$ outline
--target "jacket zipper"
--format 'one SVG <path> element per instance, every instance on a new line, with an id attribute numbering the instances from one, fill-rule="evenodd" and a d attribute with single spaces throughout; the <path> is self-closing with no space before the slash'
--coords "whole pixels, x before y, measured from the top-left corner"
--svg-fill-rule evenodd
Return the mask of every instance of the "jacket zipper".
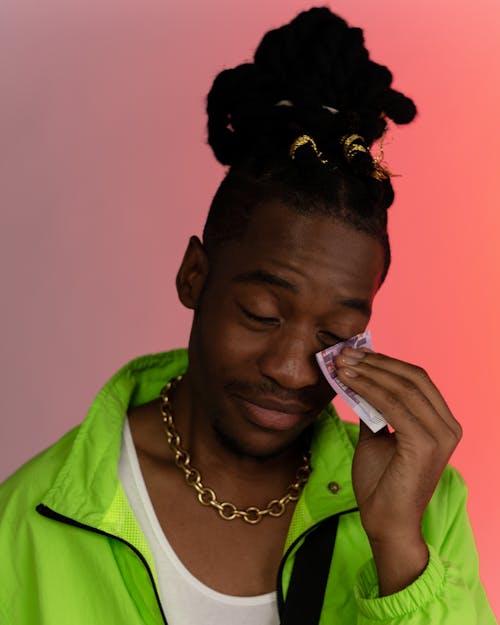
<path id="1" fill-rule="evenodd" d="M 128 546 L 139 558 L 147 570 L 155 595 L 164 625 L 168 625 L 168 623 L 162 607 L 157 587 L 156 586 L 152 572 L 146 560 L 142 554 L 137 548 L 127 541 L 119 537 L 112 534 L 88 525 L 81 523 L 54 511 L 43 504 L 39 504 L 36 509 L 42 516 L 76 527 L 109 537 L 119 541 Z"/>

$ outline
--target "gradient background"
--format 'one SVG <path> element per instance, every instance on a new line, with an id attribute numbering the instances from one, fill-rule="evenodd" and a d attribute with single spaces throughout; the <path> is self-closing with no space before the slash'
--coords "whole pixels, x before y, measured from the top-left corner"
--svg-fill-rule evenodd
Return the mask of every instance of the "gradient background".
<path id="1" fill-rule="evenodd" d="M 174 291 L 174 276 L 189 235 L 200 232 L 209 203 L 223 173 L 205 143 L 204 99 L 217 72 L 250 58 L 264 31 L 284 23 L 311 4 L 295 0 L 255 0 L 251 4 L 226 0 L 197 1 L 131 0 L 2 0 L 0 7 L 0 191 L 2 372 L 0 479 L 82 419 L 96 391 L 117 368 L 136 355 L 186 345 L 191 315 L 180 307 Z M 422 0 L 410 3 L 393 0 L 338 0 L 328 5 L 354 25 L 363 26 L 373 59 L 388 64 L 395 76 L 395 86 L 416 99 L 420 114 L 414 125 L 391 132 L 385 152 L 392 170 L 404 175 L 394 180 L 398 197 L 389 214 L 394 260 L 387 282 L 378 297 L 371 327 L 378 350 L 426 367 L 464 427 L 464 438 L 452 460 L 470 486 L 469 509 L 481 556 L 483 578 L 494 609 L 500 615 L 500 589 L 495 581 L 500 553 L 498 522 L 500 411 L 497 398 L 500 344 L 497 325 L 500 314 L 500 217 L 498 209 L 500 12 L 499 0 L 478 0 L 475 4 L 453 0 Z"/>

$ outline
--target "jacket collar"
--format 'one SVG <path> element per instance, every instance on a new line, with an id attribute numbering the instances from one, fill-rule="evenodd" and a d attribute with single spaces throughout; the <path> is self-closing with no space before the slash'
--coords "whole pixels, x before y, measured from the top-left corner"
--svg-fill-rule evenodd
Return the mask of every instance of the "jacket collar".
<path id="1" fill-rule="evenodd" d="M 150 401 L 159 396 L 161 389 L 170 378 L 180 374 L 187 368 L 187 352 L 182 349 L 168 352 L 143 356 L 128 363 L 115 374 L 100 391 L 93 402 L 84 421 L 78 429 L 73 445 L 43 503 L 58 513 L 91 527 L 99 527 L 116 497 L 118 485 L 118 464 L 121 446 L 123 424 L 129 408 Z"/>

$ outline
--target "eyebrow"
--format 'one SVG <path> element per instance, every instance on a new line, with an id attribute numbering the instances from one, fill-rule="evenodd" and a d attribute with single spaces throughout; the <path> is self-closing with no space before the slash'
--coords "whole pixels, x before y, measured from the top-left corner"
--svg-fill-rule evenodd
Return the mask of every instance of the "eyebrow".
<path id="1" fill-rule="evenodd" d="M 236 275 L 233 279 L 234 282 L 263 284 L 284 288 L 294 293 L 298 293 L 299 289 L 296 285 L 283 278 L 264 270 L 260 269 L 246 272 Z M 371 305 L 367 300 L 356 298 L 345 298 L 339 297 L 334 301 L 338 304 L 357 311 L 370 318 L 372 312 Z"/>
<path id="2" fill-rule="evenodd" d="M 368 301 L 362 299 L 354 298 L 337 298 L 336 302 L 343 306 L 353 309 L 363 314 L 368 317 L 371 317 L 372 309 Z"/>
<path id="3" fill-rule="evenodd" d="M 253 270 L 236 275 L 233 279 L 235 282 L 252 283 L 264 284 L 281 287 L 289 290 L 295 293 L 299 291 L 298 287 L 294 284 L 282 278 L 264 270 Z"/>

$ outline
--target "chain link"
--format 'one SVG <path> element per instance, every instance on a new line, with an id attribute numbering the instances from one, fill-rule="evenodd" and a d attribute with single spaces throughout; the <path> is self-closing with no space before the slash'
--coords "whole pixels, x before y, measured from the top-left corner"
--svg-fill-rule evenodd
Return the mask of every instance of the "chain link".
<path id="1" fill-rule="evenodd" d="M 161 410 L 163 421 L 168 443 L 174 455 L 174 461 L 177 467 L 183 471 L 186 482 L 196 491 L 198 501 L 203 505 L 212 507 L 216 509 L 221 518 L 228 520 L 239 518 L 252 525 L 260 522 L 265 516 L 278 517 L 283 515 L 289 502 L 298 500 L 303 487 L 307 481 L 311 471 L 308 452 L 303 454 L 303 463 L 297 471 L 295 480 L 287 489 L 283 498 L 271 500 L 263 510 L 253 505 L 240 511 L 233 503 L 218 501 L 214 490 L 203 485 L 200 472 L 192 466 L 189 452 L 182 447 L 180 436 L 175 427 L 168 395 L 171 390 L 184 377 L 181 375 L 171 379 L 161 391 L 160 396 L 162 401 Z"/>

